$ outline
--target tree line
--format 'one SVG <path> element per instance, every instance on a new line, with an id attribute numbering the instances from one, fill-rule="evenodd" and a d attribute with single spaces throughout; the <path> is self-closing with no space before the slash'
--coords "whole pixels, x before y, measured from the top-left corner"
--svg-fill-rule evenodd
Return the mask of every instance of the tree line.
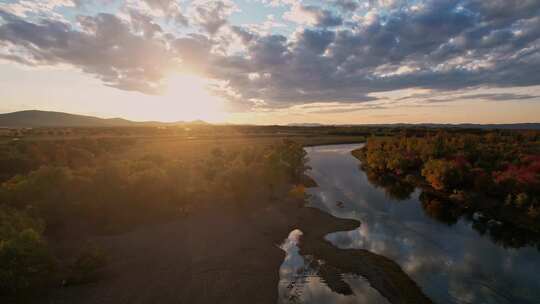
<path id="1" fill-rule="evenodd" d="M 459 202 L 471 207 L 472 201 L 477 200 L 476 207 L 487 206 L 495 208 L 508 219 L 517 219 L 537 226 L 540 215 L 540 132 L 532 131 L 492 131 L 470 133 L 440 131 L 421 135 L 402 134 L 388 137 L 371 137 L 363 148 L 352 153 L 362 161 L 362 168 L 366 170 L 370 179 L 383 184 L 389 176 L 406 184 L 416 186 L 421 185 L 455 202 Z M 394 194 L 407 196 L 407 191 L 400 193 L 403 187 L 394 187 Z M 409 185 L 409 190 L 414 188 Z"/>

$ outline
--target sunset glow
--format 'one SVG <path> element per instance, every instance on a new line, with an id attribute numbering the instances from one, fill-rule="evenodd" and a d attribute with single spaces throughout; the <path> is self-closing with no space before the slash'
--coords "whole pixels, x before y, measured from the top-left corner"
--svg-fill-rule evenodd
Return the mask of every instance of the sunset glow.
<path id="1" fill-rule="evenodd" d="M 309 122 L 346 124 L 357 123 L 411 123 L 426 122 L 459 123 L 536 122 L 540 114 L 540 31 L 540 6 L 537 1 L 419 0 L 379 1 L 340 0 L 336 1 L 201 0 L 51 1 L 5 0 L 0 6 L 0 113 L 34 108 L 108 117 L 121 117 L 137 120 L 204 120 L 222 122 L 264 124 Z"/>
<path id="2" fill-rule="evenodd" d="M 163 112 L 155 114 L 164 118 L 174 113 L 185 120 L 202 120 L 210 122 L 223 122 L 226 116 L 224 108 L 225 101 L 221 98 L 212 94 L 209 88 L 211 82 L 206 79 L 192 75 L 186 75 L 176 74 L 167 79 L 166 88 L 162 96 L 156 97 L 156 102 L 164 107 L 157 110 Z"/>

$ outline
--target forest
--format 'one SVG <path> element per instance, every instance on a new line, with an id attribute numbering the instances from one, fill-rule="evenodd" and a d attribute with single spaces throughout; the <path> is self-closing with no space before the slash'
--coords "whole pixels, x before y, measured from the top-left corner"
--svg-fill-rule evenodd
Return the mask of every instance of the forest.
<path id="1" fill-rule="evenodd" d="M 477 211 L 488 213 L 501 220 L 515 224 L 520 227 L 539 232 L 540 206 L 540 131 L 491 131 L 450 133 L 442 130 L 421 135 L 409 134 L 405 131 L 398 135 L 385 137 L 370 137 L 364 147 L 353 151 L 353 155 L 362 161 L 362 169 L 366 171 L 371 181 L 387 188 L 390 194 L 405 199 L 417 186 L 425 191 L 421 196 L 427 207 L 433 210 L 447 207 L 455 213 L 473 213 Z M 431 205 L 435 201 L 437 206 Z"/>
<path id="2" fill-rule="evenodd" d="M 262 204 L 290 195 L 303 195 L 302 187 L 295 186 L 303 180 L 306 160 L 302 144 L 293 141 L 279 138 L 263 144 L 247 140 L 238 145 L 214 141 L 210 144 L 203 141 L 199 146 L 175 141 L 176 150 L 169 152 L 164 147 L 169 143 L 160 139 L 152 145 L 147 142 L 137 144 L 137 140 L 126 138 L 94 138 L 82 136 L 76 139 L 11 141 L 0 146 L 1 183 L 0 188 L 0 295 L 24 296 L 48 287 L 74 285 L 95 281 L 100 278 L 100 269 L 107 264 L 108 254 L 96 244 L 80 242 L 89 236 L 119 234 L 143 225 L 181 219 L 191 212 L 219 202 L 221 208 L 246 208 L 248 204 Z"/>

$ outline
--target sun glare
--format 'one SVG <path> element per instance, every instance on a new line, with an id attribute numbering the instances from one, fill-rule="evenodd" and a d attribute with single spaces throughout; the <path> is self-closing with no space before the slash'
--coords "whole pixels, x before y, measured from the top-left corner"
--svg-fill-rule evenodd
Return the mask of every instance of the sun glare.
<path id="1" fill-rule="evenodd" d="M 212 94 L 209 90 L 210 80 L 193 75 L 177 74 L 168 78 L 166 90 L 161 98 L 168 105 L 162 108 L 166 111 L 173 111 L 175 116 L 180 117 L 184 120 L 202 120 L 210 122 L 221 122 L 225 120 L 224 100 L 221 98 Z M 162 116 L 166 117 L 173 114 L 173 113 L 162 113 Z"/>

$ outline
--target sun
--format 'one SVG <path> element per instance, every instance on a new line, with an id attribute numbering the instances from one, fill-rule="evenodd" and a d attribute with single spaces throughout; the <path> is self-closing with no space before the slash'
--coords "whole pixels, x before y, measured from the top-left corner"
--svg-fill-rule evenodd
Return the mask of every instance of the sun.
<path id="1" fill-rule="evenodd" d="M 169 77 L 166 81 L 166 87 L 161 98 L 164 113 L 161 116 L 165 117 L 173 115 L 184 120 L 203 120 L 209 122 L 220 122 L 224 121 L 226 114 L 224 107 L 225 101 L 221 97 L 213 95 L 209 89 L 211 80 L 196 75 L 180 74 L 176 74 Z"/>

